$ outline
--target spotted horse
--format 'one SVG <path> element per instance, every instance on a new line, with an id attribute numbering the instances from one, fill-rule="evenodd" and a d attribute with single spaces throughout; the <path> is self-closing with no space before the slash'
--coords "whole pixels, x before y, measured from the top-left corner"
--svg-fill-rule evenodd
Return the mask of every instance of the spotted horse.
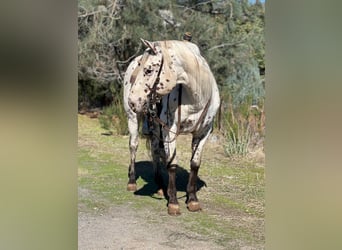
<path id="1" fill-rule="evenodd" d="M 168 211 L 169 215 L 180 215 L 180 209 L 176 194 L 176 170 L 177 166 L 176 147 L 176 139 L 179 134 L 192 134 L 192 155 L 190 161 L 190 173 L 187 188 L 187 207 L 189 211 L 200 211 L 201 207 L 196 194 L 198 173 L 200 166 L 203 147 L 212 130 L 214 117 L 219 107 L 220 101 L 219 91 L 214 77 L 206 61 L 201 55 L 199 49 L 195 44 L 188 41 L 160 41 L 152 42 L 142 39 L 142 43 L 147 47 L 143 54 L 135 58 L 128 67 L 124 79 L 124 106 L 127 114 L 130 137 L 129 144 L 131 158 L 128 173 L 129 180 L 126 188 L 130 191 L 136 191 L 135 165 L 136 153 L 138 146 L 138 116 L 146 117 L 151 134 L 151 152 L 155 173 L 155 179 L 158 186 L 158 193 L 162 194 L 161 166 L 166 166 L 169 178 L 167 189 Z"/>

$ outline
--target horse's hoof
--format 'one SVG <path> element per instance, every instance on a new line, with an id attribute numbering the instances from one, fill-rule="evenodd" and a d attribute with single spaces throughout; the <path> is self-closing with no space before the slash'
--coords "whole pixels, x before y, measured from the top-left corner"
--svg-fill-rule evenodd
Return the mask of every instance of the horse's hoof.
<path id="1" fill-rule="evenodd" d="M 171 215 L 176 216 L 174 215 L 178 215 L 182 214 L 180 212 L 180 208 L 178 204 L 169 204 L 168 207 L 168 214 Z"/>
<path id="2" fill-rule="evenodd" d="M 127 186 L 127 191 L 134 192 L 137 190 L 137 186 L 138 185 L 129 183 Z"/>
<path id="3" fill-rule="evenodd" d="M 162 197 L 164 196 L 163 190 L 161 189 L 160 188 L 157 192 L 158 195 Z"/>
<path id="4" fill-rule="evenodd" d="M 199 202 L 193 201 L 192 201 L 188 203 L 187 206 L 188 210 L 192 212 L 200 211 L 201 209 Z"/>

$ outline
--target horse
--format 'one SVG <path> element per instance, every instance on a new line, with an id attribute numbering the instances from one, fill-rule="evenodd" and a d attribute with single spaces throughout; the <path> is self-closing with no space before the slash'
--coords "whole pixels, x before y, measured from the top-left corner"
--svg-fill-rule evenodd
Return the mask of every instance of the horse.
<path id="1" fill-rule="evenodd" d="M 127 190 L 135 192 L 137 188 L 135 176 L 135 161 L 138 144 L 138 117 L 142 115 L 148 123 L 151 141 L 151 150 L 155 172 L 155 179 L 158 186 L 158 193 L 162 194 L 161 166 L 166 166 L 169 178 L 167 187 L 168 215 L 179 215 L 180 211 L 175 181 L 177 165 L 176 148 L 176 139 L 179 134 L 192 134 L 192 155 L 190 161 L 190 173 L 187 188 L 187 197 L 186 201 L 188 210 L 193 212 L 202 210 L 196 194 L 198 173 L 201 163 L 202 150 L 213 128 L 214 119 L 220 104 L 220 96 L 216 81 L 206 61 L 195 44 L 188 41 L 180 41 L 172 40 L 151 42 L 141 38 L 142 43 L 147 47 L 143 54 L 135 58 L 129 65 L 124 77 L 124 106 L 128 119 L 128 126 L 130 135 L 129 144 L 131 160 L 128 170 L 128 179 Z"/>

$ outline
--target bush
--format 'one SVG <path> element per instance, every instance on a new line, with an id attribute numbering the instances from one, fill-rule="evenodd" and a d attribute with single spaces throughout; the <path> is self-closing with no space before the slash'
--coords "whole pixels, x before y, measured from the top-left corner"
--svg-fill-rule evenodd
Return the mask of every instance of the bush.
<path id="1" fill-rule="evenodd" d="M 99 121 L 101 125 L 101 127 L 112 132 L 113 130 L 116 134 L 123 135 L 127 135 L 128 133 L 128 123 L 127 118 L 121 99 L 118 98 L 113 104 L 109 106 L 104 108 L 103 111 L 102 115 L 99 117 Z"/>
<path id="2" fill-rule="evenodd" d="M 222 108 L 227 108 L 228 112 L 225 113 L 223 124 L 223 132 L 226 138 L 226 142 L 224 146 L 225 152 L 228 157 L 242 157 L 246 156 L 249 152 L 258 147 L 263 147 L 263 141 L 265 134 L 265 116 L 263 110 L 263 102 L 261 102 L 257 105 L 252 105 L 252 98 L 248 98 L 246 101 L 236 108 L 234 109 L 231 101 L 228 103 L 223 103 L 224 107 Z"/>
<path id="3" fill-rule="evenodd" d="M 228 157 L 242 156 L 246 156 L 248 152 L 248 150 L 250 143 L 250 139 L 251 135 L 248 125 L 246 129 L 242 126 L 237 123 L 236 126 L 229 127 L 230 130 L 227 137 L 227 142 L 225 145 L 225 152 Z"/>

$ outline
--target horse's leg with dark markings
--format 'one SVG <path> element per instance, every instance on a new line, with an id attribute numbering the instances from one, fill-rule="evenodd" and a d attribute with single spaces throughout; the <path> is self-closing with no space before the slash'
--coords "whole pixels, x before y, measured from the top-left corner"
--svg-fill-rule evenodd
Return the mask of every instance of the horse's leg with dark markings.
<path id="1" fill-rule="evenodd" d="M 190 172 L 189 179 L 187 187 L 187 206 L 189 210 L 189 211 L 193 211 L 193 212 L 201 210 L 200 204 L 199 204 L 196 193 L 197 191 L 197 183 L 198 173 L 200 166 L 201 162 L 201 158 L 203 147 L 206 141 L 209 136 L 211 131 L 211 127 L 208 127 L 207 131 L 205 133 L 198 135 L 193 135 L 192 144 L 192 157 L 190 162 L 190 166 L 191 170 Z"/>
<path id="2" fill-rule="evenodd" d="M 129 181 L 128 180 L 127 190 L 133 192 L 137 190 L 136 180 L 135 171 L 135 164 L 136 154 L 138 146 L 138 123 L 136 115 L 133 115 L 135 116 L 129 118 L 128 121 L 128 125 L 130 136 L 129 142 L 130 156 L 130 163 L 128 171 L 128 175 Z"/>
<path id="3" fill-rule="evenodd" d="M 171 215 L 179 215 L 180 211 L 179 204 L 177 199 L 176 180 L 177 159 L 176 158 L 176 145 L 175 136 L 174 134 L 171 138 L 170 133 L 167 133 L 167 136 L 164 137 L 164 147 L 166 158 L 166 162 L 169 178 L 168 186 L 167 190 L 168 200 L 168 213 Z M 170 129 L 174 129 L 176 128 L 172 128 Z"/>
<path id="4" fill-rule="evenodd" d="M 162 196 L 164 195 L 163 190 L 163 185 L 162 178 L 161 169 L 160 169 L 163 162 L 161 159 L 162 156 L 161 153 L 163 149 L 160 144 L 161 144 L 160 139 L 160 125 L 158 124 L 154 124 L 153 134 L 151 136 L 151 152 L 153 161 L 154 173 L 154 178 L 157 185 L 158 189 L 157 191 L 158 195 Z"/>
<path id="5" fill-rule="evenodd" d="M 171 215 L 178 215 L 180 214 L 180 210 L 179 205 L 177 198 L 176 181 L 176 173 L 177 165 L 175 164 L 168 164 L 167 168 L 168 170 L 169 180 L 167 192 L 168 196 L 168 213 Z"/>

